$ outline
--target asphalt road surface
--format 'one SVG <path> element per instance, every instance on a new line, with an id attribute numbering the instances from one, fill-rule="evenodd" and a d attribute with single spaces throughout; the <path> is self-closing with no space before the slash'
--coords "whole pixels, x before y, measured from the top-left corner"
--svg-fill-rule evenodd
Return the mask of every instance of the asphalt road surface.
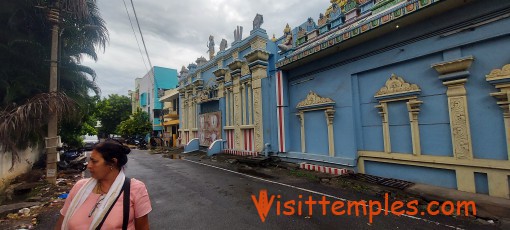
<path id="1" fill-rule="evenodd" d="M 324 195 L 328 201 L 332 202 L 343 199 L 354 200 L 363 200 L 367 198 L 360 194 L 346 194 L 332 188 L 328 188 L 317 183 L 298 181 L 263 179 L 206 165 L 200 162 L 187 159 L 181 160 L 175 160 L 164 158 L 160 155 L 152 155 L 145 151 L 133 150 L 130 155 L 126 170 L 127 176 L 141 180 L 145 183 L 149 192 L 153 209 L 149 216 L 151 229 L 458 229 L 478 229 L 493 228 L 493 226 L 479 225 L 471 221 L 459 220 L 449 217 L 436 217 L 430 218 L 388 215 L 375 216 L 371 224 L 367 216 L 343 215 L 332 215 L 331 205 L 327 206 L 326 215 L 322 215 L 322 205 L 313 205 L 313 215 L 309 215 L 308 206 L 304 203 L 311 195 L 313 200 L 320 201 Z M 269 195 L 275 195 L 271 208 L 263 223 L 252 198 L 253 194 L 259 203 L 260 190 L 266 190 Z M 284 202 L 295 200 L 294 215 L 283 215 L 283 211 L 291 211 L 285 208 Z M 301 216 L 297 213 L 299 201 L 302 201 L 302 211 Z M 278 200 L 280 204 L 280 215 L 277 215 L 277 204 Z"/>

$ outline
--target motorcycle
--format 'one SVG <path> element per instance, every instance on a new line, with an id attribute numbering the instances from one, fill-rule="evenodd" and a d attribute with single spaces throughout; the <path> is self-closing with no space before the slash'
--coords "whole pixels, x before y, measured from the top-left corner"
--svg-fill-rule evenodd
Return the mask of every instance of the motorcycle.
<path id="1" fill-rule="evenodd" d="M 63 151 L 60 155 L 60 159 L 57 164 L 59 170 L 73 169 L 81 171 L 84 171 L 87 167 L 88 164 L 87 159 L 83 151 L 79 150 L 66 150 L 68 151 Z"/>
<path id="2" fill-rule="evenodd" d="M 137 146 L 138 149 L 141 150 L 145 150 L 149 149 L 147 147 L 147 142 L 144 140 L 140 140 Z"/>

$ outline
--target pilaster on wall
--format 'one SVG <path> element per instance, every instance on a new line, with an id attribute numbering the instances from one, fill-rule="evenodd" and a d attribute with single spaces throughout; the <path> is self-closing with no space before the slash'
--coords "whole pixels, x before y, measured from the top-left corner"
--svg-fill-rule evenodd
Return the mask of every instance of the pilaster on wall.
<path id="1" fill-rule="evenodd" d="M 413 154 L 416 155 L 421 155 L 421 149 L 419 127 L 418 117 L 420 110 L 420 106 L 423 102 L 416 99 L 411 99 L 405 104 L 407 104 L 407 108 L 408 110 L 411 129 L 412 140 L 416 140 L 418 141 L 413 141 Z"/>
<path id="2" fill-rule="evenodd" d="M 335 153 L 334 152 L 335 149 L 334 144 L 334 134 L 333 125 L 335 110 L 331 108 L 325 110 L 325 114 L 327 123 L 328 135 L 328 142 L 329 156 L 334 157 Z"/>
<path id="3" fill-rule="evenodd" d="M 241 70 L 243 62 L 237 59 L 232 62 L 228 64 L 232 80 L 232 90 L 234 100 L 233 103 L 233 113 L 232 115 L 234 119 L 234 137 L 235 143 L 234 147 L 237 149 L 241 149 L 241 143 L 242 139 L 241 134 L 242 114 L 241 105 L 241 91 L 240 82 Z"/>
<path id="4" fill-rule="evenodd" d="M 505 128 L 506 140 L 508 159 L 510 161 L 510 64 L 506 64 L 502 69 L 495 69 L 490 72 L 490 74 L 486 75 L 486 81 L 494 85 L 498 91 L 490 94 L 493 97 L 497 99 L 497 103 L 502 110 Z"/>
<path id="5" fill-rule="evenodd" d="M 253 103 L 252 114 L 254 129 L 254 137 L 255 151 L 260 152 L 263 150 L 263 132 L 262 109 L 262 79 L 267 78 L 267 62 L 269 58 L 269 53 L 265 51 L 260 49 L 261 44 L 262 41 L 257 40 L 254 46 L 259 48 L 252 51 L 243 57 L 247 58 L 246 59 L 252 76 L 252 93 Z"/>
<path id="6" fill-rule="evenodd" d="M 215 75 L 217 84 L 218 86 L 218 98 L 220 98 L 224 97 L 225 83 L 225 75 L 227 71 L 228 70 L 223 68 L 219 68 L 212 73 Z M 220 62 L 217 64 L 220 65 Z"/>
<path id="7" fill-rule="evenodd" d="M 473 159 L 472 144 L 471 140 L 469 116 L 465 84 L 469 75 L 469 68 L 474 60 L 475 59 L 471 56 L 454 60 L 433 64 L 432 67 L 440 74 L 439 79 L 443 81 L 443 85 L 447 86 L 447 92 L 449 112 L 452 142 L 454 156 L 458 159 Z"/>
<path id="8" fill-rule="evenodd" d="M 300 112 L 296 114 L 300 122 L 301 146 L 301 152 L 306 152 L 306 147 L 305 134 L 304 113 L 305 112 L 301 111 Z"/>
<path id="9" fill-rule="evenodd" d="M 379 110 L 378 114 L 379 113 L 382 119 L 383 141 L 384 147 L 384 152 L 389 153 L 391 153 L 391 145 L 389 129 L 388 107 L 386 102 L 380 102 L 380 104 L 374 107 Z"/>

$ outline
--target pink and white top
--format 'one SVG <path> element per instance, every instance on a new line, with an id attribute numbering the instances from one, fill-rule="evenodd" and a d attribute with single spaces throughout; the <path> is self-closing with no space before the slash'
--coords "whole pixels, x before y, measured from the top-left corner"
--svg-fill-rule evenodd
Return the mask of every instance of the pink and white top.
<path id="1" fill-rule="evenodd" d="M 148 214 L 152 209 L 150 201 L 146 187 L 144 183 L 135 179 L 131 179 L 130 196 L 130 212 L 129 216 L 128 229 L 135 229 L 134 219 Z M 89 214 L 100 199 L 100 194 L 96 194 L 91 192 L 83 204 L 79 207 L 71 218 L 68 223 L 68 229 L 72 230 L 75 229 L 88 229 L 93 219 Z M 122 229 L 123 211 L 123 198 L 124 194 L 121 194 L 102 226 L 102 229 Z M 65 215 L 72 200 L 80 189 L 87 181 L 89 179 L 82 179 L 75 184 L 71 190 L 60 213 Z"/>

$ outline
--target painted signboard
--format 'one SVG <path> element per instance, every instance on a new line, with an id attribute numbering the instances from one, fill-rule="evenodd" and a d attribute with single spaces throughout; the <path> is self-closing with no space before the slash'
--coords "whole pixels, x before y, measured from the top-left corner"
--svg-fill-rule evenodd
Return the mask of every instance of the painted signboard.
<path id="1" fill-rule="evenodd" d="M 212 113 L 207 113 L 199 115 L 199 128 L 198 133 L 199 141 L 201 146 L 208 146 L 213 142 L 218 139 L 221 139 L 221 112 L 210 112 Z"/>

